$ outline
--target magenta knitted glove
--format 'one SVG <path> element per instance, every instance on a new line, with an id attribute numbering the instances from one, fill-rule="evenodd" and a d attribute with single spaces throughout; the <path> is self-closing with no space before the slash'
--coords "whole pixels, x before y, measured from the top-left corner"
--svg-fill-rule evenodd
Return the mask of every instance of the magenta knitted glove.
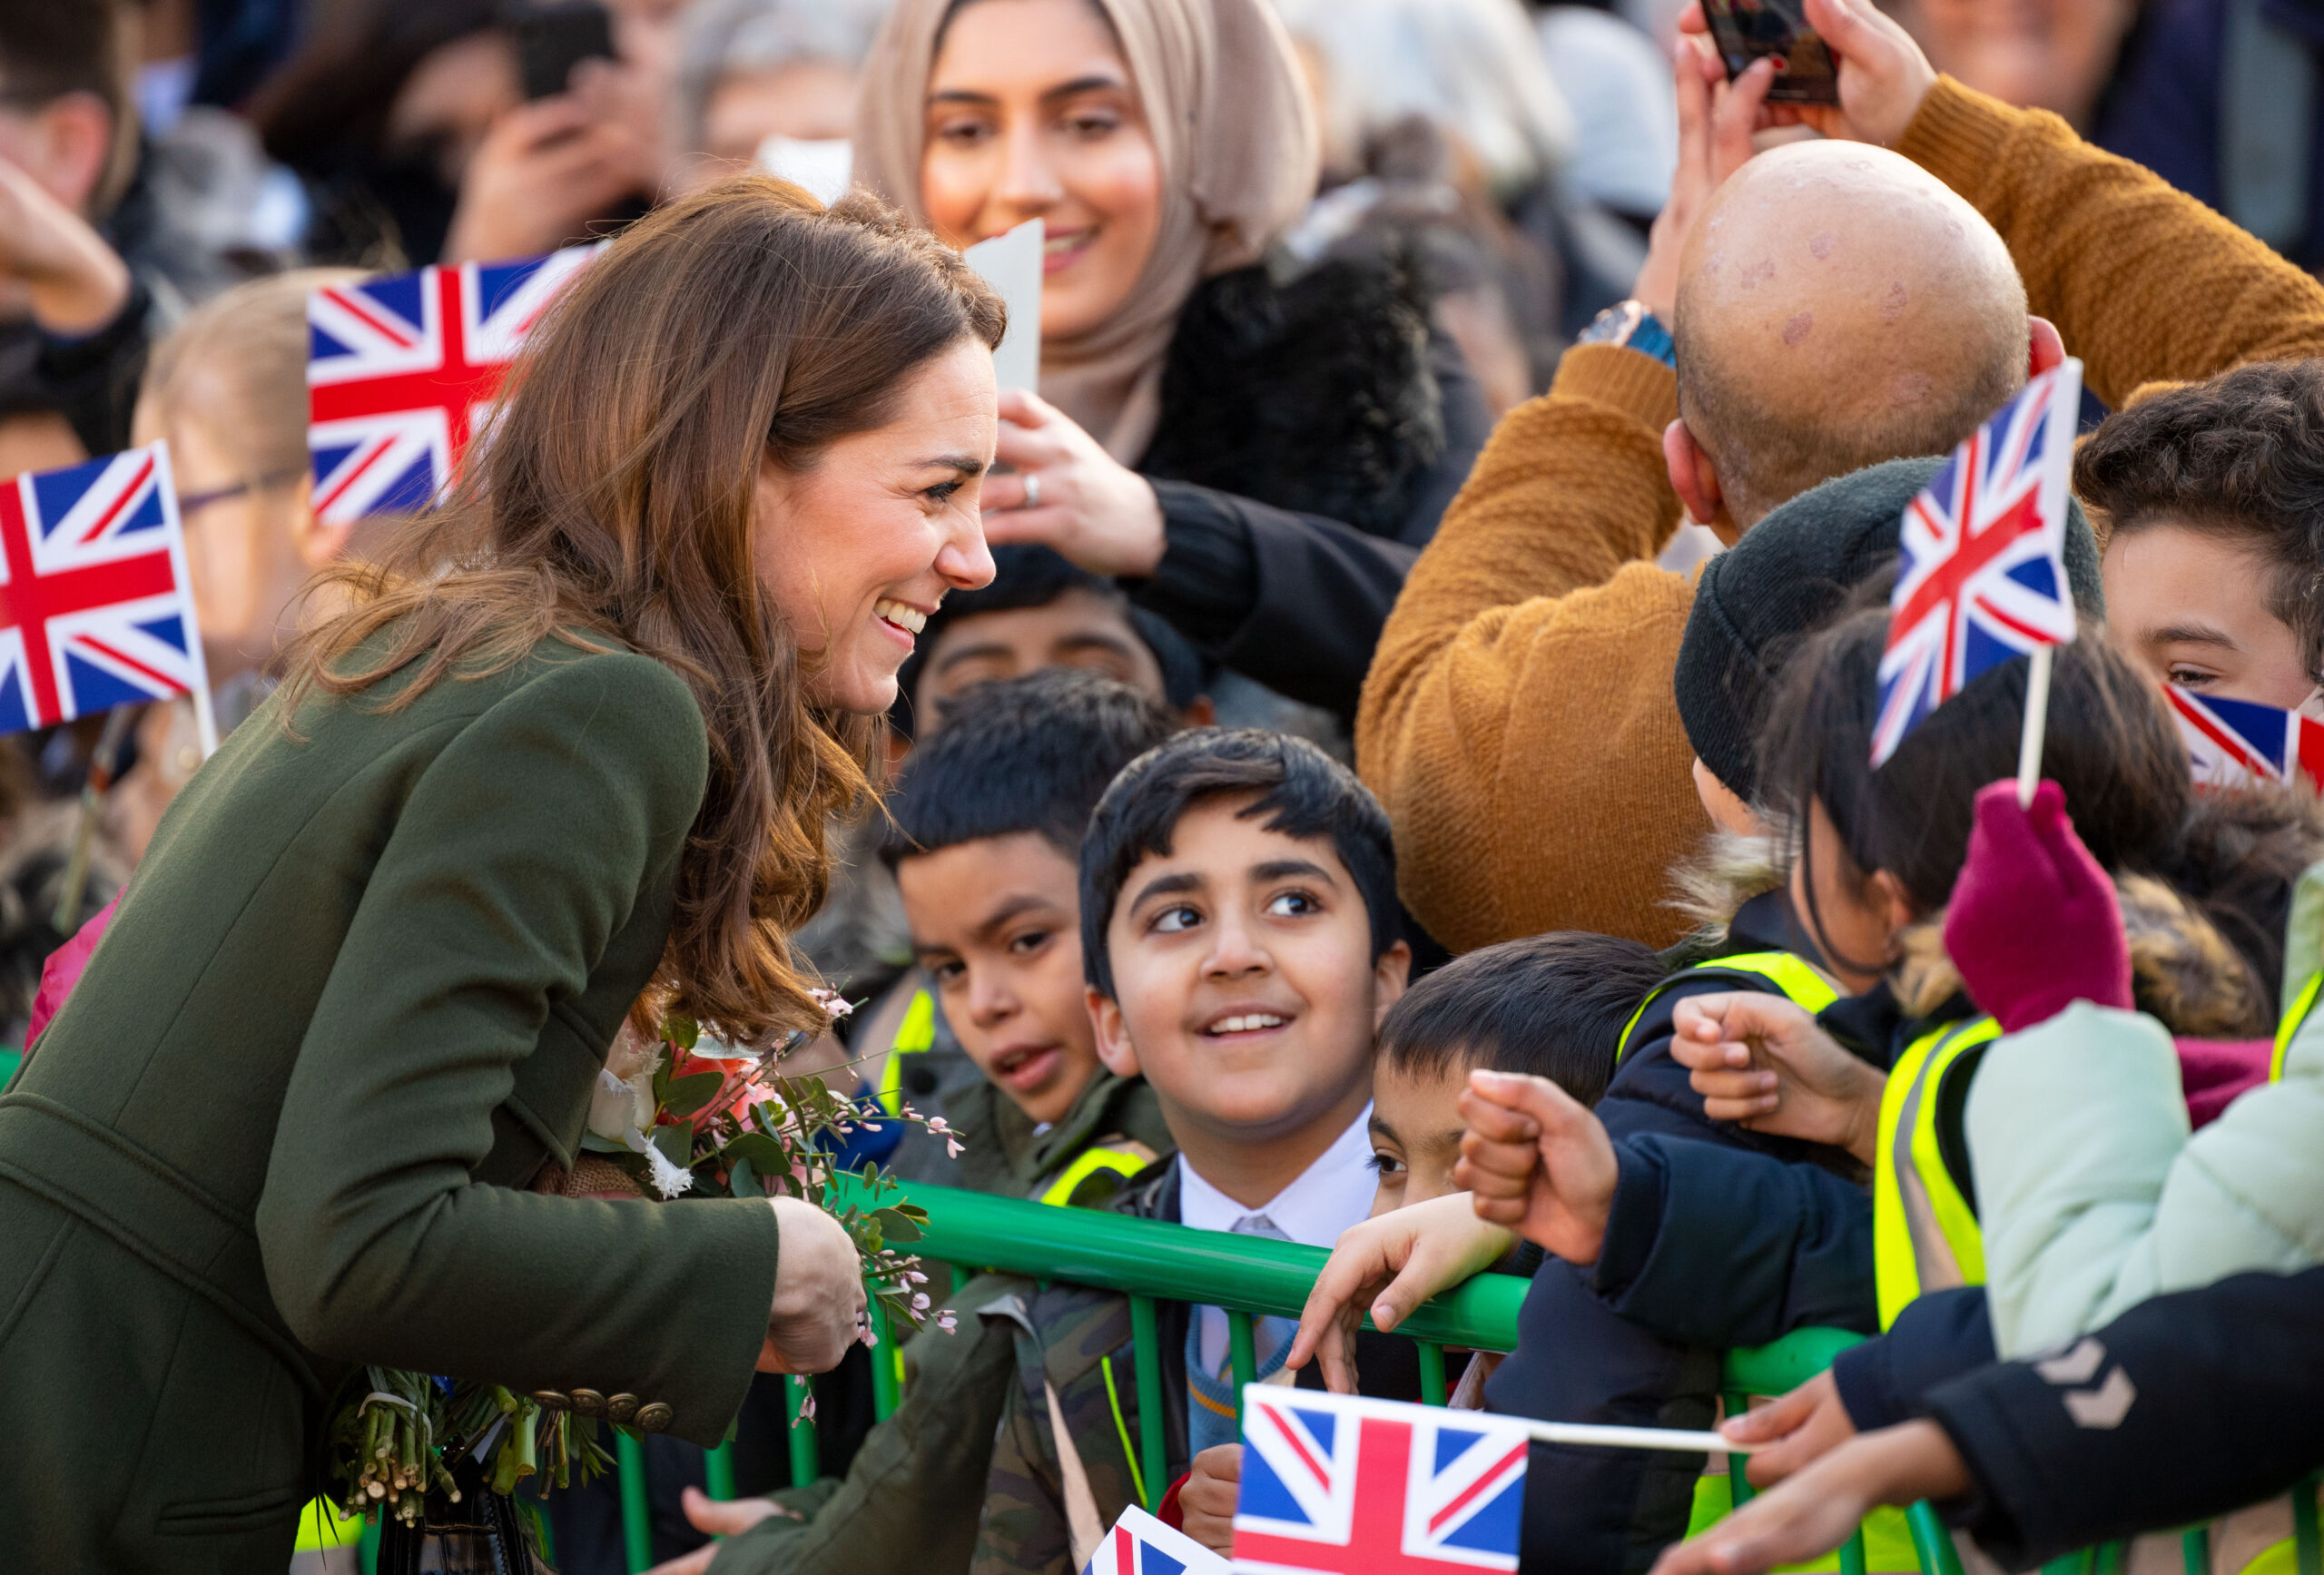
<path id="1" fill-rule="evenodd" d="M 2065 812 L 2063 790 L 2055 781 L 2041 782 L 2030 808 L 2020 809 L 2014 780 L 1991 783 L 1978 792 L 1966 860 L 1952 894 L 1944 926 L 1944 940 L 1973 1001 L 2010 1033 L 2045 1021 L 2076 999 L 2128 1009 L 2132 1004 L 2127 940 L 2113 882 L 2078 838 Z"/>

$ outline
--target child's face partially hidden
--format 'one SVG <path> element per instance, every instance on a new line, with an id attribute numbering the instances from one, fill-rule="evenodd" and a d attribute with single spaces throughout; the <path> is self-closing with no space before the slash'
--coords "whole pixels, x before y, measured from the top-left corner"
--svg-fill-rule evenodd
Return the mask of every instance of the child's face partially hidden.
<path id="1" fill-rule="evenodd" d="M 1084 999 L 1076 865 L 1037 832 L 966 842 L 901 861 L 898 878 L 917 958 L 934 980 L 947 1019 L 972 1062 L 1037 1123 L 1056 1122 L 1068 1113 L 1098 1067 L 1093 1030 Z"/>
<path id="2" fill-rule="evenodd" d="M 1371 1213 L 1376 1216 L 1458 1191 L 1452 1179 L 1464 1127 L 1457 1104 L 1467 1081 L 1468 1062 L 1456 1055 L 1452 1064 L 1434 1073 L 1399 1068 L 1384 1058 L 1374 1069 L 1374 1105 L 1368 1125 L 1378 1185 Z"/>
<path id="3" fill-rule="evenodd" d="M 1147 856 L 1129 871 L 1107 933 L 1117 997 L 1088 991 L 1102 1057 L 1116 1072 L 1143 1071 L 1158 1096 L 1174 1135 L 1196 1168 L 1233 1196 L 1240 1184 L 1264 1202 L 1296 1176 L 1354 1120 L 1369 1097 L 1376 1019 L 1403 990 L 1410 953 L 1401 940 L 1374 961 L 1369 916 L 1360 891 L 1327 839 L 1295 839 L 1236 814 L 1259 795 L 1239 792 L 1196 802 L 1176 824 L 1169 854 Z"/>

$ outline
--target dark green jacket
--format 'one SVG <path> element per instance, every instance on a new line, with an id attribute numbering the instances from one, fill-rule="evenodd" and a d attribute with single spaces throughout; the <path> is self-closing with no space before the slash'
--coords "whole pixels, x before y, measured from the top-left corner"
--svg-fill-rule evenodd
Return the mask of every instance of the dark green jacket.
<path id="1" fill-rule="evenodd" d="M 676 863 L 704 789 L 705 733 L 687 688 L 660 664 L 628 653 L 586 655 L 554 640 L 501 675 L 440 682 L 400 713 L 382 715 L 373 694 L 303 705 L 289 737 L 271 701 L 197 775 L 173 805 L 84 978 L 0 1101 L 0 1492 L 7 1564 L 43 1571 L 284 1569 L 299 1506 L 313 1492 L 325 1402 L 353 1364 L 371 1363 L 536 1388 L 584 1386 L 669 1403 L 676 1436 L 714 1443 L 739 1405 L 764 1333 L 778 1248 L 772 1212 L 760 1201 L 591 1202 L 522 1190 L 575 1152 L 606 1046 L 665 949 Z"/>

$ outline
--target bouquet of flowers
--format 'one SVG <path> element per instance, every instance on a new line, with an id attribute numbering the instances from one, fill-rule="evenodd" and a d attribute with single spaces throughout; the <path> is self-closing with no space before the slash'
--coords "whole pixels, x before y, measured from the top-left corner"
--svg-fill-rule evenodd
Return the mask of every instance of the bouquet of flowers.
<path id="1" fill-rule="evenodd" d="M 707 1037 L 693 1019 L 665 1016 L 656 1040 L 625 1027 L 600 1077 L 576 1171 L 589 1168 L 616 1189 L 671 1199 L 685 1195 L 745 1197 L 792 1196 L 829 1209 L 833 1173 L 824 1138 L 842 1138 L 871 1117 L 814 1076 L 785 1077 L 782 1060 L 814 1037 L 803 1030 L 765 1052 L 734 1048 Z M 668 1422 L 627 1396 L 518 1393 L 495 1383 L 371 1367 L 353 1384 L 330 1426 L 329 1487 L 349 1514 L 376 1511 L 410 1528 L 419 1524 L 430 1491 L 459 1503 L 462 1481 L 506 1495 L 529 1478 L 542 1490 L 586 1480 L 613 1464 L 600 1440 L 602 1428 L 654 1432 Z M 920 1238 L 925 1213 L 902 1201 L 868 1208 L 854 1201 L 833 1214 L 851 1234 L 862 1260 L 867 1294 L 880 1301 L 894 1325 L 917 1331 L 932 1315 L 919 1260 L 898 1248 Z M 860 1174 L 863 1195 L 877 1200 L 897 1185 L 868 1163 Z M 906 1107 L 901 1117 L 957 1143 L 940 1118 L 921 1117 Z M 847 1004 L 826 991 L 822 1002 L 834 1019 L 848 1015 Z M 868 1318 L 860 1335 L 868 1345 L 875 1341 Z"/>

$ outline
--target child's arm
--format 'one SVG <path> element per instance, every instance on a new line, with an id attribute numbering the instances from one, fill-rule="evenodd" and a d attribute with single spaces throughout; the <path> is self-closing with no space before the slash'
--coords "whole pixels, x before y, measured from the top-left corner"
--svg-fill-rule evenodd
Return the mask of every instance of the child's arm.
<path id="1" fill-rule="evenodd" d="M 1477 1216 L 1505 1226 L 1555 1255 L 1585 1266 L 1598 1260 L 1619 1176 L 1615 1154 L 1603 1127 L 1590 1111 L 1546 1078 L 1472 1070 L 1459 1104 L 1466 1127 L 1453 1183 L 1471 1190 Z"/>
<path id="2" fill-rule="evenodd" d="M 1452 1194 L 1379 1216 L 1343 1232 L 1309 1295 L 1285 1365 L 1295 1372 L 1319 1356 L 1327 1389 L 1335 1393 L 1354 1393 L 1357 1381 L 1354 1357 L 1355 1329 L 1366 1311 L 1382 1332 L 1393 1330 L 1420 1304 L 1491 1267 L 1509 1253 L 1515 1237 L 1506 1227 L 1478 1217 L 1469 1194 Z"/>

